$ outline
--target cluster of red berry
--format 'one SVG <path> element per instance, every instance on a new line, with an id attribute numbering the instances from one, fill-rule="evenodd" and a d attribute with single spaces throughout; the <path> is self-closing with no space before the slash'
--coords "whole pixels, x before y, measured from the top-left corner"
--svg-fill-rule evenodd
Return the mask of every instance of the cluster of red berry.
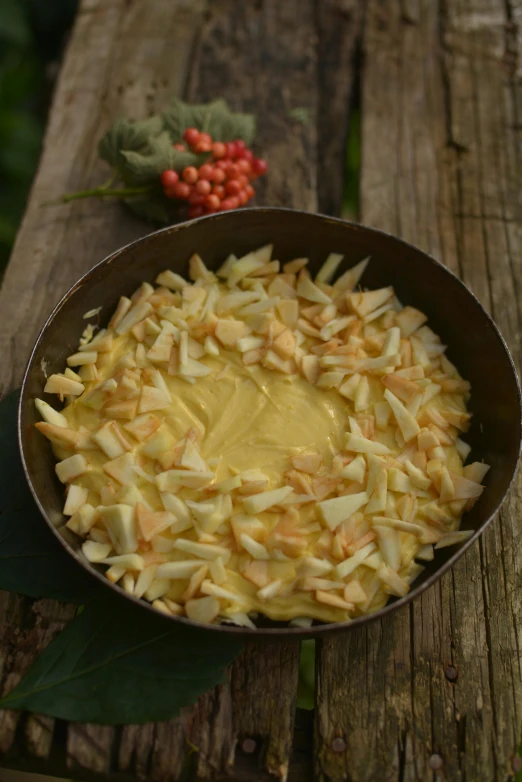
<path id="1" fill-rule="evenodd" d="M 165 170 L 160 177 L 165 197 L 187 201 L 189 205 L 189 217 L 194 218 L 206 214 L 238 208 L 246 204 L 253 196 L 255 192 L 250 182 L 267 172 L 267 162 L 260 158 L 255 158 L 252 152 L 241 139 L 231 142 L 214 142 L 209 134 L 189 127 L 182 136 L 190 150 L 196 153 L 211 153 L 211 158 L 198 168 L 191 166 L 185 167 L 180 174 L 173 169 Z M 174 144 L 175 148 L 186 151 L 185 144 Z"/>

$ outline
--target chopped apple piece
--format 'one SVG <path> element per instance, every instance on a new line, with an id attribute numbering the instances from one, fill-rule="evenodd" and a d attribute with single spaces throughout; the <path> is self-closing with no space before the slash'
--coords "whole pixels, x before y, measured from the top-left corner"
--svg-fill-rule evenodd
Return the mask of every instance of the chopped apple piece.
<path id="1" fill-rule="evenodd" d="M 132 450 L 132 445 L 123 434 L 115 421 L 110 421 L 105 424 L 93 435 L 93 439 L 110 459 L 114 459 L 128 451 Z"/>
<path id="2" fill-rule="evenodd" d="M 213 596 L 205 596 L 207 597 L 189 600 L 185 605 L 185 610 L 188 618 L 194 621 L 204 623 L 211 623 L 218 617 L 220 610 L 220 604 L 218 599 Z"/>
<path id="3" fill-rule="evenodd" d="M 390 449 L 382 443 L 349 433 L 346 436 L 346 440 L 345 444 L 346 450 L 359 453 L 383 455 L 390 453 Z"/>
<path id="4" fill-rule="evenodd" d="M 72 516 L 78 512 L 85 503 L 87 503 L 88 495 L 88 489 L 72 483 L 68 488 L 67 497 L 63 511 L 64 515 Z"/>
<path id="5" fill-rule="evenodd" d="M 405 442 L 409 442 L 414 437 L 420 433 L 420 427 L 415 419 L 409 412 L 399 399 L 388 389 L 385 389 L 384 395 L 386 400 L 389 404 L 396 419 Z"/>
<path id="6" fill-rule="evenodd" d="M 81 536 L 87 535 L 98 519 L 99 517 L 98 511 L 91 505 L 85 502 L 68 521 L 66 524 L 67 528 Z"/>
<path id="7" fill-rule="evenodd" d="M 139 413 L 145 413 L 151 411 L 164 409 L 169 406 L 170 400 L 163 390 L 159 389 L 154 386 L 143 385 L 138 408 Z"/>
<path id="8" fill-rule="evenodd" d="M 152 311 L 152 305 L 147 301 L 141 301 L 130 308 L 126 315 L 125 315 L 114 329 L 117 335 L 121 335 L 127 333 L 135 325 L 146 318 Z"/>
<path id="9" fill-rule="evenodd" d="M 77 381 L 68 378 L 61 374 L 52 374 L 47 380 L 44 390 L 45 393 L 52 393 L 57 394 L 61 397 L 66 396 L 78 396 L 82 394 L 85 389 L 84 385 Z"/>
<path id="10" fill-rule="evenodd" d="M 265 546 L 259 543 L 245 533 L 241 533 L 239 537 L 241 546 L 256 560 L 270 560 L 270 555 Z"/>
<path id="11" fill-rule="evenodd" d="M 290 358 L 293 356 L 296 346 L 296 338 L 294 333 L 289 329 L 287 329 L 280 333 L 275 339 L 272 344 L 272 349 L 281 359 L 285 360 Z"/>
<path id="12" fill-rule="evenodd" d="M 316 276 L 316 281 L 324 283 L 330 283 L 336 273 L 339 266 L 344 258 L 344 254 L 334 253 L 330 253 L 322 266 Z"/>
<path id="13" fill-rule="evenodd" d="M 394 294 L 393 288 L 388 287 L 361 293 L 353 293 L 347 295 L 347 302 L 351 311 L 355 312 L 359 317 L 363 318 L 387 302 Z"/>
<path id="14" fill-rule="evenodd" d="M 395 570 L 383 563 L 380 566 L 377 571 L 377 576 L 388 588 L 391 593 L 399 597 L 403 597 L 409 592 L 409 584 L 399 576 Z"/>
<path id="15" fill-rule="evenodd" d="M 441 536 L 439 540 L 435 545 L 435 549 L 438 549 L 457 544 L 462 543 L 470 539 L 475 532 L 475 530 L 462 530 L 458 531 L 450 532 Z"/>
<path id="16" fill-rule="evenodd" d="M 320 467 L 322 462 L 322 458 L 320 454 L 314 453 L 303 453 L 293 456 L 291 459 L 293 465 L 296 469 L 311 475 L 316 474 Z"/>
<path id="17" fill-rule="evenodd" d="M 243 503 L 245 510 L 249 513 L 254 514 L 259 513 L 277 505 L 292 493 L 292 488 L 287 486 L 281 488 L 243 498 Z"/>
<path id="18" fill-rule="evenodd" d="M 219 319 L 216 325 L 215 336 L 220 341 L 223 346 L 230 348 L 234 347 L 238 341 L 240 339 L 245 336 L 246 326 L 242 321 L 234 320 L 229 320 Z"/>
<path id="19" fill-rule="evenodd" d="M 135 511 L 136 512 L 137 528 L 140 538 L 148 542 L 152 540 L 155 535 L 159 534 L 176 522 L 176 518 L 173 513 L 168 511 L 158 512 L 153 512 L 148 509 L 141 503 L 137 503 Z"/>
<path id="20" fill-rule="evenodd" d="M 179 470 L 173 469 L 161 473 L 156 476 L 156 484 L 160 492 L 176 492 L 180 487 L 185 486 L 191 488 L 203 488 L 213 481 L 215 474 L 209 471 L 205 472 L 181 469 Z"/>
<path id="21" fill-rule="evenodd" d="M 332 299 L 311 280 L 307 273 L 301 272 L 299 275 L 296 289 L 298 296 L 309 301 L 325 304 L 331 303 Z"/>
<path id="22" fill-rule="evenodd" d="M 371 554 L 376 550 L 376 546 L 374 542 L 370 542 L 365 546 L 357 551 L 354 555 L 346 559 L 337 565 L 335 569 L 335 575 L 342 580 L 355 571 L 360 564 L 364 562 L 367 558 Z"/>
<path id="23" fill-rule="evenodd" d="M 101 518 L 108 532 L 113 545 L 118 554 L 127 554 L 136 552 L 138 547 L 136 533 L 135 508 L 127 505 L 119 504 L 99 508 Z"/>
<path id="24" fill-rule="evenodd" d="M 88 471 L 89 467 L 83 455 L 79 454 L 76 454 L 56 464 L 55 469 L 57 476 L 62 483 L 67 483 L 73 480 Z"/>
<path id="25" fill-rule="evenodd" d="M 146 413 L 136 417 L 132 422 L 123 425 L 123 428 L 127 431 L 140 442 L 142 442 L 151 436 L 162 425 L 162 420 L 156 416 Z"/>
<path id="26" fill-rule="evenodd" d="M 37 422 L 35 426 L 45 437 L 63 447 L 68 448 L 73 448 L 77 447 L 80 437 L 79 433 L 73 430 L 45 422 Z"/>
<path id="27" fill-rule="evenodd" d="M 345 272 L 334 282 L 333 287 L 336 292 L 352 291 L 358 283 L 363 274 L 370 259 L 371 258 L 367 257 L 353 267 L 349 269 Z"/>
<path id="28" fill-rule="evenodd" d="M 317 503 L 317 508 L 321 518 L 330 530 L 335 530 L 340 524 L 351 516 L 363 506 L 367 504 L 369 498 L 366 492 L 360 492 L 358 493 L 334 498 Z"/>
<path id="29" fill-rule="evenodd" d="M 231 555 L 231 551 L 223 546 L 216 545 L 205 543 L 200 543 L 189 540 L 178 538 L 175 543 L 174 548 L 197 557 L 204 560 L 213 560 L 221 557 L 224 563 L 228 562 Z"/>
<path id="30" fill-rule="evenodd" d="M 88 540 L 82 544 L 82 551 L 88 562 L 95 563 L 99 563 L 106 559 L 112 548 L 111 544 L 100 543 Z"/>
<path id="31" fill-rule="evenodd" d="M 285 299 L 281 299 L 276 305 L 276 309 L 282 321 L 286 326 L 291 327 L 295 326 L 299 317 L 299 306 L 297 300 L 292 298 L 292 299 L 287 298 Z"/>
<path id="32" fill-rule="evenodd" d="M 156 283 L 173 291 L 180 291 L 189 284 L 185 279 L 178 274 L 173 272 L 170 270 L 165 270 L 158 275 L 156 279 Z"/>
<path id="33" fill-rule="evenodd" d="M 344 598 L 346 602 L 357 604 L 365 603 L 367 599 L 367 595 L 361 585 L 360 581 L 356 579 L 352 579 L 344 588 Z"/>
<path id="34" fill-rule="evenodd" d="M 86 365 L 91 364 L 95 364 L 99 354 L 95 351 L 86 351 L 84 352 L 79 352 L 68 357 L 67 362 L 68 367 L 73 367 Z"/>
<path id="35" fill-rule="evenodd" d="M 35 401 L 35 407 L 45 421 L 46 422 L 58 427 L 68 428 L 68 423 L 67 418 L 53 408 L 53 407 L 43 400 L 37 398 Z"/>
<path id="36" fill-rule="evenodd" d="M 405 306 L 396 316 L 396 320 L 400 329 L 402 338 L 407 338 L 421 327 L 427 320 L 427 316 L 418 310 L 409 306 Z"/>
<path id="37" fill-rule="evenodd" d="M 169 362 L 174 341 L 174 335 L 170 333 L 161 332 L 158 336 L 152 347 L 147 352 L 147 358 L 152 362 L 165 363 Z"/>
<path id="38" fill-rule="evenodd" d="M 283 584 L 281 579 L 277 579 L 270 582 L 265 586 L 257 591 L 257 596 L 262 602 L 272 599 L 278 595 L 281 590 Z"/>

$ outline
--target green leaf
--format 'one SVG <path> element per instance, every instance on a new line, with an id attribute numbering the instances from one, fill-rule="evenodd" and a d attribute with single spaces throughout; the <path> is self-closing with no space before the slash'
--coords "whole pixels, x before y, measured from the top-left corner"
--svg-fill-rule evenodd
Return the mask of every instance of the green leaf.
<path id="1" fill-rule="evenodd" d="M 15 0 L 3 0 L 0 4 L 0 38 L 21 47 L 27 46 L 31 40 L 31 32 L 23 4 Z"/>
<path id="2" fill-rule="evenodd" d="M 121 152 L 124 150 L 129 151 L 141 151 L 149 144 L 150 140 L 160 135 L 163 130 L 163 122 L 161 116 L 153 116 L 147 119 L 135 122 L 123 117 L 117 118 L 113 124 L 99 142 L 98 151 L 101 158 L 119 171 L 122 164 Z"/>
<path id="3" fill-rule="evenodd" d="M 176 97 L 162 115 L 164 124 L 171 134 L 173 142 L 181 142 L 184 130 L 189 127 L 195 127 L 202 131 L 209 132 L 215 141 L 231 141 L 241 137 L 248 146 L 253 142 L 256 129 L 254 115 L 232 112 L 226 102 L 220 99 L 207 104 L 191 105 L 185 103 Z"/>
<path id="4" fill-rule="evenodd" d="M 81 604 L 88 601 L 103 589 L 94 578 L 87 573 L 66 553 L 50 531 L 35 504 L 26 482 L 18 449 L 17 436 L 17 408 L 19 392 L 15 390 L 0 403 L 0 588 L 37 598 L 43 597 Z"/>
<path id="5" fill-rule="evenodd" d="M 198 155 L 189 151 L 174 150 L 169 134 L 165 132 L 159 136 L 150 139 L 145 149 L 139 152 L 121 150 L 121 156 L 125 162 L 120 167 L 122 177 L 126 183 L 138 186 L 142 185 L 158 183 L 161 173 L 167 169 L 175 169 L 180 171 L 187 166 L 199 166 L 207 159 L 208 155 Z"/>
<path id="6" fill-rule="evenodd" d="M 26 709 L 66 720 L 107 724 L 125 724 L 167 720 L 176 716 L 181 707 L 193 703 L 199 695 L 224 680 L 224 670 L 241 650 L 241 643 L 231 636 L 218 637 L 210 632 L 180 625 L 173 628 L 166 619 L 150 614 L 120 598 L 91 602 L 41 654 L 17 687 L 0 701 L 0 708 Z"/>
<path id="7" fill-rule="evenodd" d="M 162 225 L 167 225 L 173 223 L 176 216 L 176 211 L 171 204 L 162 194 L 153 196 L 147 195 L 131 197 L 124 199 L 125 205 L 136 215 L 148 221 Z"/>

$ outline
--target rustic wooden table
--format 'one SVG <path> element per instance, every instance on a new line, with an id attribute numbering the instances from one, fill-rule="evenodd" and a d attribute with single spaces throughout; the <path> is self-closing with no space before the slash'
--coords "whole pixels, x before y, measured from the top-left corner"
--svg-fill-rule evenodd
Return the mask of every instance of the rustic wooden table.
<path id="1" fill-rule="evenodd" d="M 518 60 L 522 37 L 522 0 L 156 0 L 82 0 L 58 83 L 38 174 L 0 297 L 1 393 L 18 385 L 34 337 L 54 303 L 83 272 L 111 251 L 151 229 L 116 205 L 82 201 L 50 210 L 40 205 L 61 193 L 98 184 L 106 173 L 96 154 L 97 139 L 120 111 L 141 118 L 176 94 L 198 102 L 222 95 L 236 108 L 255 112 L 259 121 L 259 142 L 272 168 L 256 202 L 339 214 L 343 187 L 343 154 L 353 97 L 361 105 L 360 221 L 406 237 L 459 273 L 497 320 L 519 366 L 521 356 L 519 295 L 522 290 L 521 219 L 522 66 Z M 449 574 L 410 605 L 383 621 L 318 643 L 315 712 L 296 716 L 299 648 L 295 644 L 250 645 L 229 672 L 228 681 L 172 722 L 119 728 L 64 723 L 36 715 L 0 711 L 0 764 L 89 779 L 172 781 L 182 779 L 280 779 L 366 782 L 443 780 L 475 782 L 510 779 L 522 728 L 522 539 L 517 528 L 522 500 L 520 476 L 495 523 Z M 74 614 L 74 607 L 0 592 L 0 689 L 10 690 L 38 653 Z"/>

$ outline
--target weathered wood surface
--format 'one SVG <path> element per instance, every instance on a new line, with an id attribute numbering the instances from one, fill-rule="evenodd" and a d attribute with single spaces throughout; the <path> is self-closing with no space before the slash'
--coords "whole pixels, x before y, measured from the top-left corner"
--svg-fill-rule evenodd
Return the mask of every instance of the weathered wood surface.
<path id="1" fill-rule="evenodd" d="M 96 143 L 106 127 L 121 112 L 140 117 L 163 105 L 173 93 L 195 100 L 207 100 L 222 94 L 235 106 L 256 111 L 259 117 L 259 143 L 271 159 L 273 172 L 261 195 L 262 201 L 316 210 L 316 118 L 318 98 L 314 3 L 297 1 L 246 4 L 230 0 L 153 0 L 85 0 L 81 5 L 59 80 L 39 171 L 0 297 L 2 315 L 0 384 L 4 392 L 18 384 L 34 337 L 54 303 L 76 279 L 102 257 L 119 246 L 151 230 L 116 205 L 85 202 L 58 208 L 41 208 L 41 204 L 63 192 L 95 185 L 106 177 L 106 167 L 97 160 Z M 22 758 L 41 770 L 51 768 L 79 778 L 93 772 L 103 778 L 118 771 L 132 779 L 175 780 L 188 768 L 202 780 L 233 772 L 236 765 L 242 778 L 285 777 L 290 761 L 294 728 L 299 646 L 295 643 L 261 647 L 250 646 L 232 668 L 227 682 L 171 723 L 119 729 L 96 726 L 68 725 L 7 712 L 0 714 L 0 751 L 7 754 L 5 764 Z M 0 606 L 0 687 L 10 689 L 51 637 L 74 612 L 48 600 L 37 603 L 4 594 Z M 291 114 L 296 107 L 304 112 L 304 124 Z M 293 35 L 285 47 L 280 44 L 290 29 Z M 283 85 L 280 74 L 290 74 Z"/>
<path id="2" fill-rule="evenodd" d="M 355 79 L 360 76 L 362 122 L 361 221 L 400 234 L 435 255 L 464 278 L 496 318 L 520 367 L 518 292 L 522 289 L 519 247 L 521 161 L 519 152 L 521 121 L 519 44 L 522 21 L 521 0 L 251 0 L 83 0 L 60 76 L 39 172 L 0 296 L 0 392 L 18 385 L 32 341 L 52 306 L 75 279 L 105 254 L 150 229 L 116 205 L 82 201 L 52 210 L 40 204 L 60 193 L 103 182 L 105 172 L 95 153 L 98 137 L 120 111 L 139 118 L 160 107 L 174 93 L 201 101 L 223 94 L 235 107 L 257 112 L 260 144 L 272 166 L 257 201 L 336 213 L 340 209 L 343 179 L 343 152 Z M 0 753 L 2 761 L 84 778 L 171 781 L 183 778 L 257 780 L 272 778 L 341 780 L 406 782 L 429 779 L 470 782 L 508 779 L 521 732 L 522 684 L 520 661 L 522 548 L 516 527 L 521 500 L 520 478 L 498 520 L 452 572 L 411 606 L 385 621 L 319 644 L 314 743 L 308 722 L 293 735 L 298 661 L 297 645 L 250 646 L 229 672 L 227 682 L 170 723 L 116 728 L 67 724 L 32 715 L 0 711 Z M 75 609 L 50 601 L 33 602 L 0 593 L 0 692 L 11 688 L 41 649 L 73 615 Z"/>
<path id="3" fill-rule="evenodd" d="M 522 265 L 520 238 L 522 166 L 520 156 L 521 125 L 520 52 L 522 5 L 503 0 L 423 0 L 400 3 L 370 0 L 366 8 L 362 77 L 362 124 L 361 221 L 396 233 L 432 253 L 463 278 L 497 320 L 520 369 L 520 300 Z M 435 780 L 486 782 L 509 779 L 522 730 L 521 601 L 522 544 L 519 531 L 522 496 L 522 482 L 519 474 L 507 503 L 484 537 L 440 583 L 398 613 L 365 629 L 322 642 L 318 655 L 315 764 L 317 779 L 391 782 Z"/>

